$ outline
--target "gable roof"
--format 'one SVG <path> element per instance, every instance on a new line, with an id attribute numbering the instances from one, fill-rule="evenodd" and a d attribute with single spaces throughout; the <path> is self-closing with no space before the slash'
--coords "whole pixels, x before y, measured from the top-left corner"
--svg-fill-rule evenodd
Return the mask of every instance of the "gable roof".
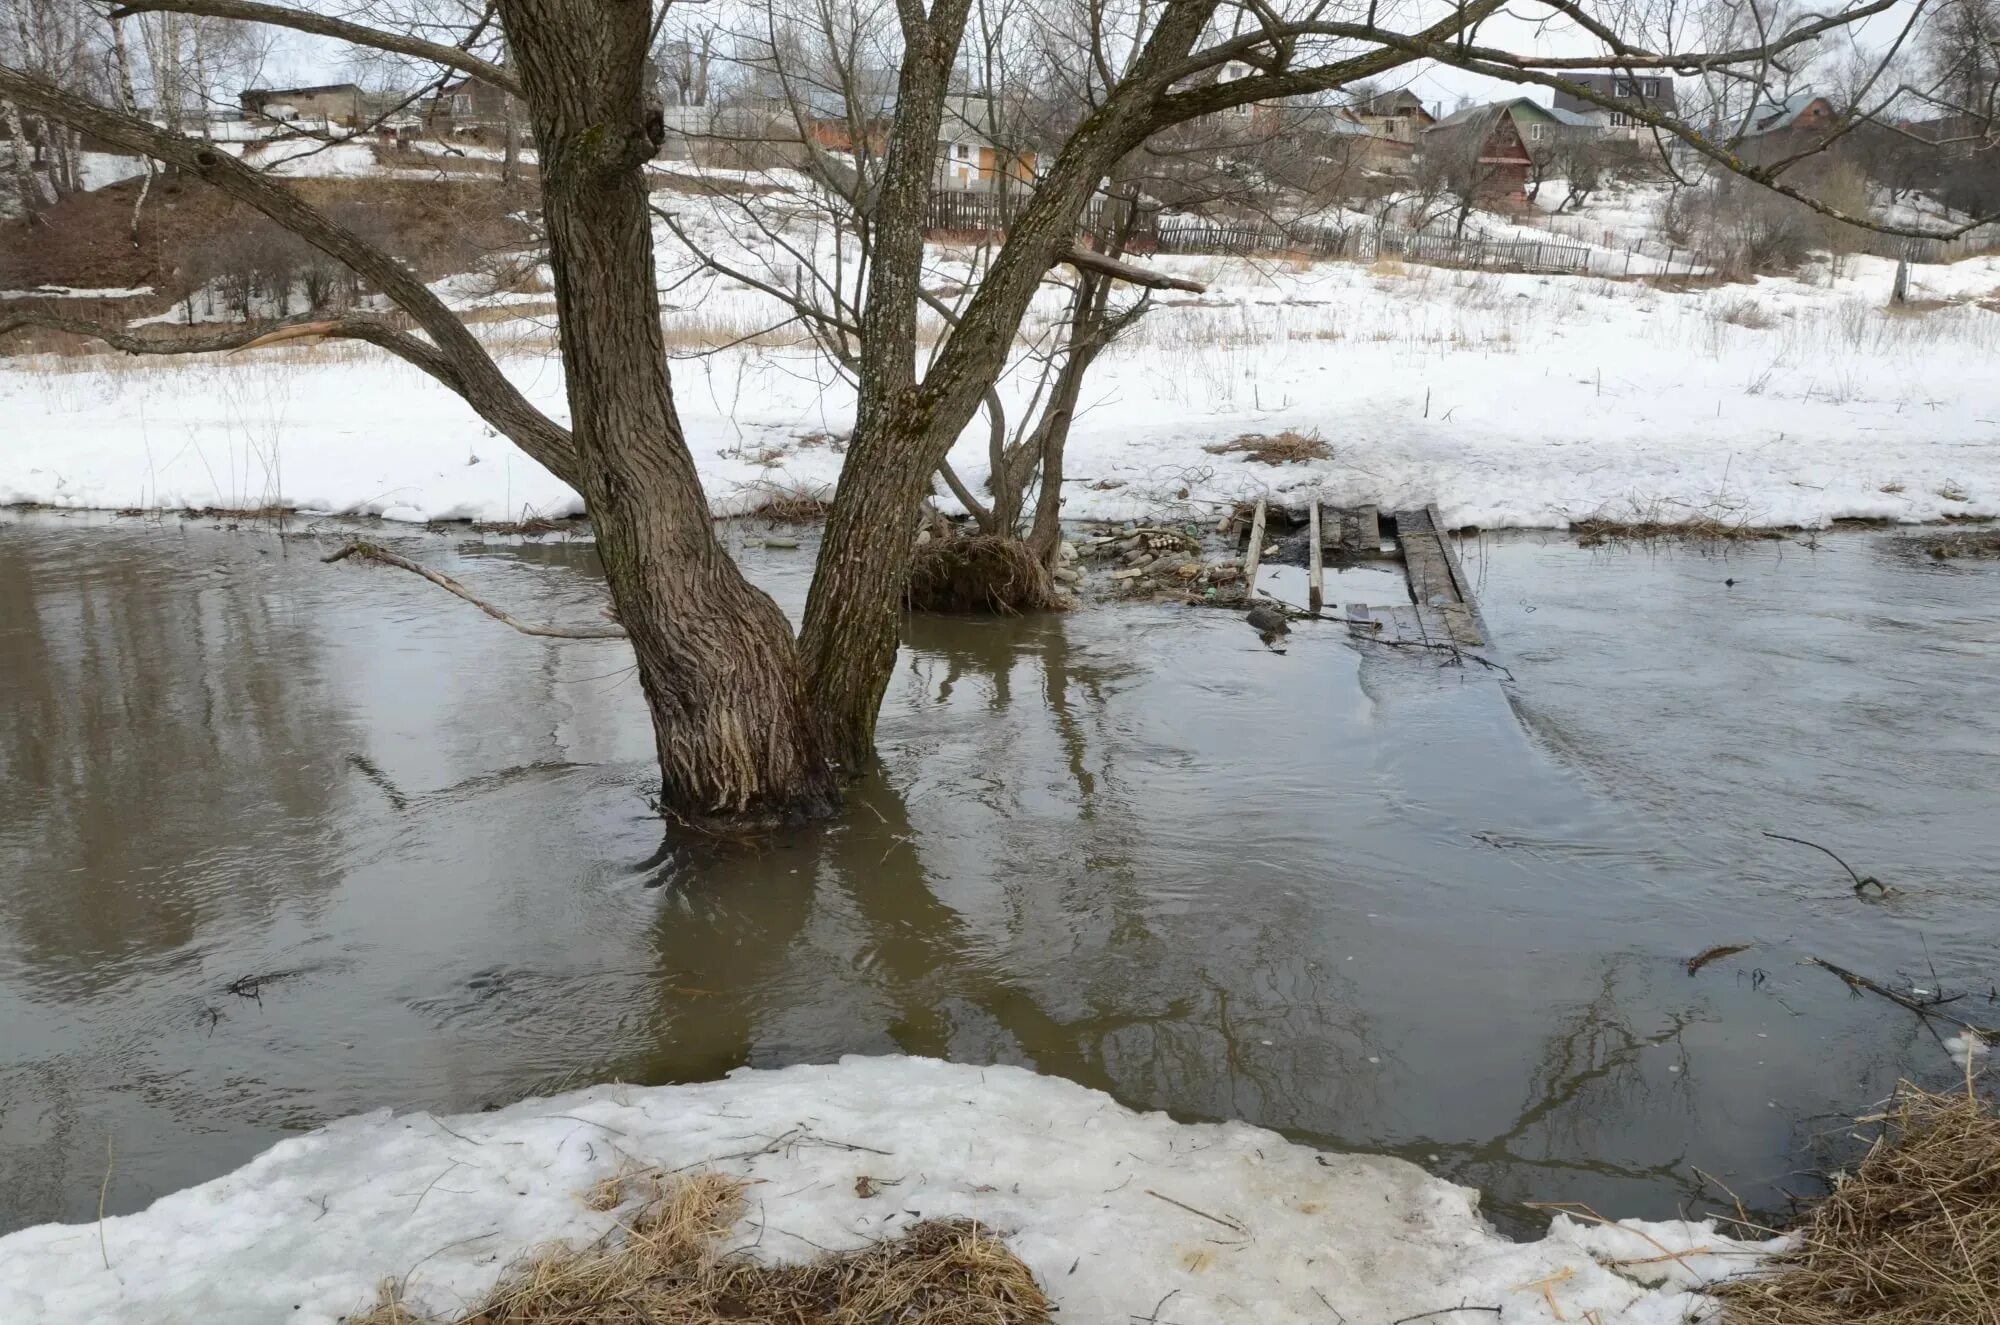
<path id="1" fill-rule="evenodd" d="M 1394 116 L 1412 113 L 1428 114 L 1422 100 L 1407 88 L 1374 95 L 1354 107 L 1357 113 L 1376 116 Z"/>
<path id="2" fill-rule="evenodd" d="M 1537 119 L 1548 122 L 1559 122 L 1550 108 L 1528 97 L 1517 97 L 1501 103 L 1510 113 L 1518 117 L 1524 115 L 1530 119 Z"/>
<path id="3" fill-rule="evenodd" d="M 1518 144 L 1520 135 L 1512 127 L 1511 102 L 1477 104 L 1462 108 L 1424 130 L 1424 143 L 1446 150 L 1468 142 L 1477 145 L 1480 161 L 1526 161 L 1526 156 L 1501 158 L 1487 156 L 1487 147 L 1493 136 L 1505 125 L 1509 136 Z"/>
<path id="4" fill-rule="evenodd" d="M 1746 137 L 1779 131 L 1793 127 L 1815 103 L 1829 100 L 1807 87 L 1781 100 L 1768 101 L 1759 106 Z"/>

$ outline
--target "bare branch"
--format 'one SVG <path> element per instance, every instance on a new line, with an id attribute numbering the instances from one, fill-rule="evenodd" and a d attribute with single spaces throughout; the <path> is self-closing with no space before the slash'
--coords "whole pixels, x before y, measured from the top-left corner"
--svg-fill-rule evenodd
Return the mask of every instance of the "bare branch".
<path id="1" fill-rule="evenodd" d="M 389 551 L 371 542 L 356 539 L 321 560 L 327 564 L 353 557 L 395 567 L 417 575 L 475 606 L 493 618 L 526 635 L 564 639 L 621 639 L 630 638 L 623 626 L 563 627 L 543 626 L 524 622 L 474 594 L 453 578 Z"/>
<path id="2" fill-rule="evenodd" d="M 516 96 L 522 93 L 517 79 L 505 69 L 455 46 L 431 42 L 405 34 L 394 33 L 303 10 L 251 0 L 132 0 L 110 11 L 112 21 L 139 13 L 167 12 L 245 21 L 281 27 L 428 61 L 453 68 Z"/>
<path id="3" fill-rule="evenodd" d="M 1208 290 L 1205 284 L 1114 259 L 1078 245 L 1072 245 L 1058 255 L 1058 261 L 1120 281 L 1155 289 L 1174 289 L 1203 294 Z"/>
<path id="4" fill-rule="evenodd" d="M 136 355 L 174 355 L 247 350 L 304 338 L 339 338 L 361 340 L 390 351 L 457 390 L 461 389 L 448 360 L 433 347 L 379 318 L 353 314 L 335 319 L 299 318 L 234 325 L 225 330 L 196 333 L 140 333 L 118 325 L 68 316 L 36 308 L 22 308 L 0 315 L 0 337 L 26 328 L 41 328 L 94 339 L 124 353 Z"/>
<path id="5" fill-rule="evenodd" d="M 262 213 L 276 224 L 349 267 L 395 303 L 431 338 L 433 361 L 419 364 L 459 394 L 487 421 L 555 475 L 576 487 L 577 461 L 569 433 L 533 407 L 508 380 L 464 323 L 406 266 L 306 203 L 295 193 L 211 143 L 182 136 L 94 104 L 42 78 L 0 64 L 0 99 L 10 98 L 109 144 L 174 165 Z M 393 344 L 384 346 L 402 354 L 405 349 Z"/>

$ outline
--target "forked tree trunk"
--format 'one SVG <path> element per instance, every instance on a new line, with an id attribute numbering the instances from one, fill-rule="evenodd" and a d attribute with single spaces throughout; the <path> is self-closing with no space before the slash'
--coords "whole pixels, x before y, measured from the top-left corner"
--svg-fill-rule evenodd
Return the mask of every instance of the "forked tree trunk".
<path id="1" fill-rule="evenodd" d="M 657 146 L 661 120 L 642 95 L 649 8 L 640 0 L 501 0 L 501 14 L 529 106 L 537 147 L 578 473 L 619 619 L 629 632 L 642 688 L 651 709 L 667 813 L 698 826 L 735 825 L 827 814 L 838 804 L 837 784 L 808 711 L 790 627 L 772 599 L 746 581 L 719 544 L 671 396 L 661 327 L 643 166 Z"/>
<path id="2" fill-rule="evenodd" d="M 1104 175 L 1153 128 L 1145 96 L 1114 98 L 1085 117 L 1011 225 L 1006 242 L 921 383 L 916 380 L 915 326 L 923 241 L 922 218 L 930 193 L 950 59 L 962 33 L 967 0 L 935 0 L 925 41 L 909 40 L 899 80 L 897 107 L 875 217 L 873 254 L 863 319 L 867 355 L 860 377 L 855 431 L 827 526 L 806 611 L 802 642 L 808 685 L 825 727 L 832 756 L 853 772 L 873 762 L 876 715 L 893 671 L 918 509 L 930 477 L 1003 369 L 1024 315 L 1051 263 L 1074 243 L 1076 218 Z M 1169 8 L 1128 76 L 1141 89 L 1161 91 L 1206 24 L 1208 8 Z"/>

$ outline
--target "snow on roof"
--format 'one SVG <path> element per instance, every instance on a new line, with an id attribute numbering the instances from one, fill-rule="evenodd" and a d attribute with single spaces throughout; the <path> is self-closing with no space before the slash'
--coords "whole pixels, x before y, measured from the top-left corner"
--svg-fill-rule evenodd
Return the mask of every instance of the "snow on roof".
<path id="1" fill-rule="evenodd" d="M 1792 94 L 1780 101 L 1767 102 L 1759 108 L 1757 119 L 1749 133 L 1753 135 L 1774 132 L 1792 127 L 1800 117 L 1813 103 L 1823 99 L 1809 87 Z"/>

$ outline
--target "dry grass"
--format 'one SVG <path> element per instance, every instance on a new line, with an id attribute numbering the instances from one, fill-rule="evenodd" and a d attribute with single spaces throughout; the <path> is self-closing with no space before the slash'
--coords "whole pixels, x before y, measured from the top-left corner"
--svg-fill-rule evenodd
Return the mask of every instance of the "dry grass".
<path id="1" fill-rule="evenodd" d="M 1760 301 L 1749 295 L 1718 302 L 1714 307 L 1714 316 L 1721 322 L 1750 329 L 1767 329 L 1775 325 L 1776 320 Z"/>
<path id="2" fill-rule="evenodd" d="M 744 512 L 745 516 L 782 524 L 804 524 L 817 523 L 826 517 L 831 508 L 832 488 L 827 484 L 783 481 L 765 478 L 746 485 L 748 491 L 758 494 L 756 503 Z"/>
<path id="3" fill-rule="evenodd" d="M 989 613 L 1010 614 L 1054 609 L 1058 605 L 1050 577 L 1023 541 L 989 535 L 935 538 L 916 547 L 905 595 L 906 606 L 915 611 L 956 614 Z"/>
<path id="4" fill-rule="evenodd" d="M 1796 1232 L 1797 1246 L 1777 1258 L 1769 1273 L 1724 1284 L 1717 1289 L 1728 1325 L 1991 1325 L 2000 1322 L 2000 1117 L 1970 1090 L 1939 1096 L 1905 1085 L 1888 1112 L 1878 1118 L 1885 1130 L 1853 1172 L 1840 1177 L 1834 1191 L 1814 1207 Z"/>
<path id="5" fill-rule="evenodd" d="M 1780 531 L 1739 521 L 1696 515 L 1685 519 L 1665 520 L 1623 520 L 1599 516 L 1571 522 L 1569 527 L 1580 546 L 1591 547 L 1613 542 L 1689 541 L 1694 542 L 1776 540 L 1784 536 Z"/>
<path id="6" fill-rule="evenodd" d="M 1914 537 L 1904 541 L 1912 544 L 1930 558 L 1940 561 L 1962 558 L 1973 559 L 2000 559 L 2000 531 L 1981 529 Z"/>
<path id="7" fill-rule="evenodd" d="M 830 1252 L 803 1264 L 767 1265 L 724 1250 L 722 1244 L 743 1209 L 743 1182 L 718 1174 L 699 1174 L 654 1185 L 654 1196 L 623 1225 L 624 1238 L 579 1249 L 562 1245 L 544 1250 L 505 1278 L 482 1305 L 450 1320 L 458 1325 L 721 1325 L 725 1322 L 823 1325 L 1047 1325 L 1051 1308 L 1028 1268 L 991 1233 L 962 1221 L 924 1222 L 899 1236 L 850 1252 Z M 441 1325 L 440 1318 L 418 1315 L 403 1302 L 401 1285 L 389 1282 L 375 1308 L 349 1325 Z M 634 1178 L 593 1187 L 588 1203 L 596 1210 L 614 1208 Z"/>
<path id="8" fill-rule="evenodd" d="M 1270 435 L 1244 434 L 1228 442 L 1212 444 L 1203 448 L 1206 452 L 1217 455 L 1236 454 L 1256 462 L 1271 465 L 1304 463 L 1315 460 L 1330 460 L 1334 456 L 1331 448 L 1316 432 L 1304 433 L 1293 430 Z"/>

